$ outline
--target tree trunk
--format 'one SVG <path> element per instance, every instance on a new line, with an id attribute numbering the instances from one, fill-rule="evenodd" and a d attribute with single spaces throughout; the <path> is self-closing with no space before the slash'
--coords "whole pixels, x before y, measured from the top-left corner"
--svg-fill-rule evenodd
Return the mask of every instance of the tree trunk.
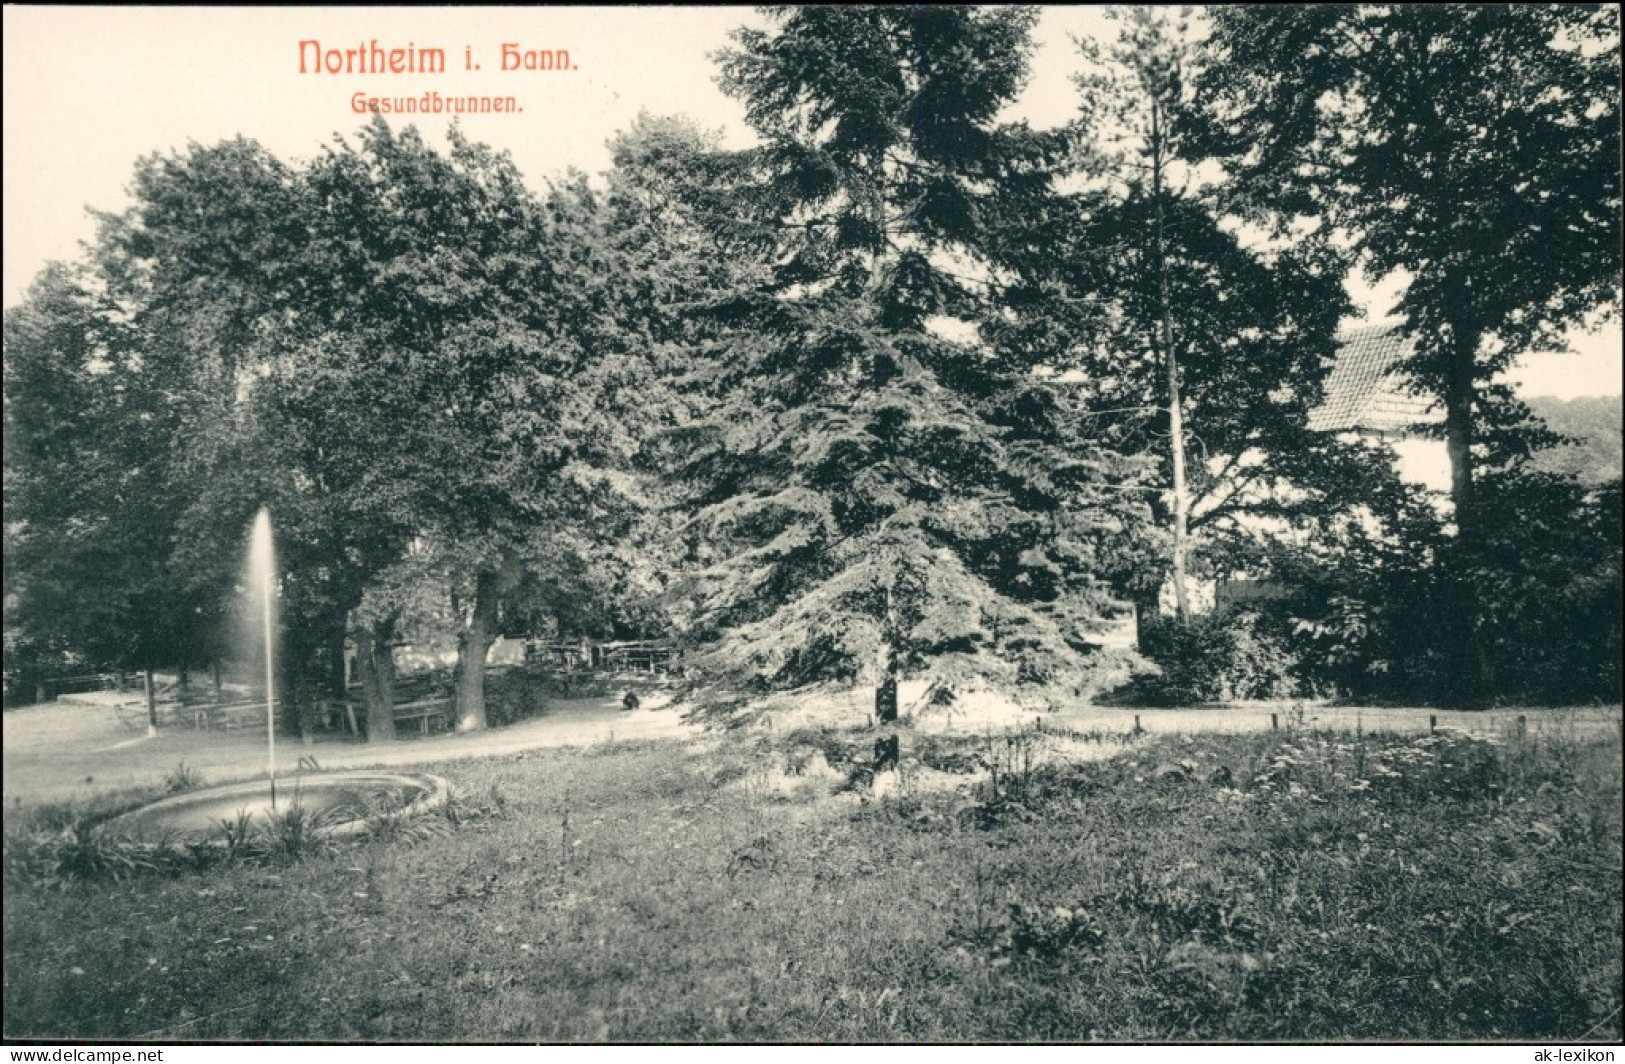
<path id="1" fill-rule="evenodd" d="M 213 700 L 218 706 L 223 700 L 223 690 L 219 658 L 213 656 L 210 661 L 210 680 Z"/>
<path id="2" fill-rule="evenodd" d="M 472 613 L 466 626 L 459 635 L 458 661 L 456 687 L 456 731 L 463 732 L 485 729 L 488 725 L 484 694 L 484 685 L 486 658 L 494 638 L 494 629 L 500 592 L 500 573 L 483 571 L 477 575 L 475 599 Z"/>
<path id="3" fill-rule="evenodd" d="M 1186 476 L 1184 433 L 1177 362 L 1171 343 L 1168 320 L 1165 313 L 1163 325 L 1164 342 L 1167 350 L 1167 368 L 1170 397 L 1170 444 L 1172 449 L 1174 524 L 1172 559 L 1172 575 L 1178 620 L 1183 624 L 1189 622 L 1190 610 L 1187 582 L 1187 562 L 1189 546 L 1188 513 L 1189 509 Z M 1166 279 L 1164 279 L 1164 296 L 1166 300 Z"/>
<path id="4" fill-rule="evenodd" d="M 1167 379 L 1174 521 L 1172 555 L 1172 577 L 1175 595 L 1177 620 L 1182 624 L 1189 623 L 1190 612 L 1186 573 L 1189 535 L 1189 504 L 1186 470 L 1186 457 L 1179 367 L 1173 341 L 1164 213 L 1162 137 L 1160 107 L 1152 103 L 1152 163 L 1153 193 L 1156 205 L 1156 248 L 1159 277 L 1159 332 Z"/>
<path id="5" fill-rule="evenodd" d="M 343 625 L 339 625 L 331 639 L 326 660 L 327 674 L 325 681 L 326 695 L 343 700 L 347 690 L 348 678 L 345 650 L 347 639 L 347 633 Z"/>
<path id="6" fill-rule="evenodd" d="M 1472 461 L 1475 346 L 1458 334 L 1452 338 L 1453 348 L 1450 354 L 1450 371 L 1445 394 L 1447 453 L 1451 468 L 1451 494 L 1459 538 L 1469 540 L 1476 531 Z"/>
<path id="7" fill-rule="evenodd" d="M 885 643 L 883 649 L 883 675 L 877 687 L 875 697 L 875 720 L 877 725 L 895 722 L 898 717 L 898 657 L 896 645 L 897 624 L 894 609 L 892 588 L 888 586 L 885 593 Z"/>
<path id="8" fill-rule="evenodd" d="M 888 673 L 877 686 L 875 697 L 875 718 L 878 725 L 894 722 L 898 719 L 898 694 L 896 677 Z"/>
<path id="9" fill-rule="evenodd" d="M 374 741 L 381 736 L 375 734 L 374 723 L 380 711 L 377 684 L 373 672 L 373 664 L 369 643 L 364 629 L 356 629 L 356 673 L 360 687 L 366 722 L 366 737 L 368 741 Z"/>
<path id="10" fill-rule="evenodd" d="M 1449 703 L 1462 706 L 1479 705 L 1489 692 L 1489 665 L 1477 636 L 1480 607 L 1476 583 L 1470 575 L 1469 563 L 1475 554 L 1480 527 L 1472 462 L 1477 332 L 1452 326 L 1449 372 L 1445 392 L 1447 454 L 1451 469 L 1451 497 L 1457 536 L 1444 574 L 1447 593 L 1444 605 L 1449 654 L 1454 675 L 1445 696 Z"/>
<path id="11" fill-rule="evenodd" d="M 147 735 L 154 738 L 158 733 L 158 723 L 155 685 L 152 666 L 147 666 L 144 671 L 145 693 L 147 716 Z"/>
<path id="12" fill-rule="evenodd" d="M 360 674 L 367 717 L 367 741 L 372 742 L 393 741 L 396 737 L 393 716 L 395 674 L 393 656 L 394 620 L 390 618 L 375 623 L 372 629 L 357 631 L 357 667 Z"/>

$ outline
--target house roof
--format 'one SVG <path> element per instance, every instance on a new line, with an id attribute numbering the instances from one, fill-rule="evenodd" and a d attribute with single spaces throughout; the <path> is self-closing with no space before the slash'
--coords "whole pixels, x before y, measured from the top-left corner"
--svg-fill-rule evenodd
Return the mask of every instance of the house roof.
<path id="1" fill-rule="evenodd" d="M 1360 431 L 1404 432 L 1418 426 L 1443 421 L 1443 414 L 1428 396 L 1410 394 L 1406 389 L 1407 376 L 1402 366 L 1414 351 L 1395 323 L 1384 323 L 1346 331 L 1339 337 L 1339 351 L 1324 384 L 1322 404 L 1309 413 L 1308 428 L 1316 432 Z"/>

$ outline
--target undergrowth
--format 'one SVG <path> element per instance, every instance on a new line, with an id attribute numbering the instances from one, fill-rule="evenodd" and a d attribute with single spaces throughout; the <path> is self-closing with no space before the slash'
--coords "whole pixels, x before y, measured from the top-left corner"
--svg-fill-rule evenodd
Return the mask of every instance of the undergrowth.
<path id="1" fill-rule="evenodd" d="M 867 786 L 852 784 L 876 737 L 865 729 L 802 729 L 764 739 L 743 732 L 703 744 L 615 744 L 455 766 L 490 789 L 453 800 L 438 817 L 407 823 L 380 807 L 353 844 L 285 823 L 286 851 L 242 824 L 195 865 L 153 870 L 157 855 L 88 844 L 61 809 L 37 811 L 27 846 L 6 840 L 6 1035 L 242 1039 L 597 1041 L 1591 1041 L 1620 1039 L 1620 738 L 1352 734 L 1300 728 L 1248 736 L 1112 737 L 1099 748 L 1086 736 L 1031 733 L 954 737 L 905 735 L 902 762 Z"/>

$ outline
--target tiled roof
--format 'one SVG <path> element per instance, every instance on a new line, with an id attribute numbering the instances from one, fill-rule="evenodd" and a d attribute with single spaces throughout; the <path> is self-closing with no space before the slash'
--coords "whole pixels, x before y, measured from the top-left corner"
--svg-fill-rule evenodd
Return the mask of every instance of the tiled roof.
<path id="1" fill-rule="evenodd" d="M 1324 384 L 1323 402 L 1309 415 L 1308 428 L 1314 431 L 1335 432 L 1357 430 L 1399 432 L 1442 421 L 1444 416 L 1429 397 L 1407 393 L 1402 365 L 1412 354 L 1412 347 L 1394 324 L 1380 324 L 1347 331 L 1341 336 L 1338 354 Z"/>

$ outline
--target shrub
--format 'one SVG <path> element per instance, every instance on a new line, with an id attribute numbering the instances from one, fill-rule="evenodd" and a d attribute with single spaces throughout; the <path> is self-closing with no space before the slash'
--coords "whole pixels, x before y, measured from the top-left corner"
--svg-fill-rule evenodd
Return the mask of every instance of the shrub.
<path id="1" fill-rule="evenodd" d="M 492 726 L 501 726 L 542 715 L 547 711 L 549 703 L 547 682 L 537 671 L 525 669 L 513 669 L 488 674 L 485 691 L 488 720 Z"/>
<path id="2" fill-rule="evenodd" d="M 1299 588 L 1297 632 L 1305 671 L 1349 696 L 1419 702 L 1448 702 L 1458 695 L 1460 650 L 1449 645 L 1454 629 L 1446 611 L 1464 608 L 1460 587 L 1472 588 L 1478 617 L 1476 639 L 1492 697 L 1538 703 L 1618 702 L 1621 692 L 1621 511 L 1619 483 L 1592 489 L 1564 477 L 1515 470 L 1487 473 L 1481 484 L 1480 534 L 1468 552 L 1442 535 L 1436 517 L 1392 515 L 1385 519 L 1389 534 L 1380 536 L 1354 526 L 1323 530 L 1316 550 L 1292 563 Z"/>
<path id="3" fill-rule="evenodd" d="M 1147 704 L 1166 705 L 1239 699 L 1286 698 L 1303 692 L 1301 656 L 1293 650 L 1280 622 L 1250 609 L 1194 618 L 1184 625 L 1174 621 L 1158 621 L 1146 634 L 1142 651 L 1159 668 L 1159 674 L 1136 677 L 1133 693 Z"/>
<path id="4" fill-rule="evenodd" d="M 203 774 L 199 770 L 187 765 L 182 761 L 166 775 L 164 783 L 165 790 L 170 793 L 178 793 L 195 789 L 201 786 L 204 782 Z"/>

